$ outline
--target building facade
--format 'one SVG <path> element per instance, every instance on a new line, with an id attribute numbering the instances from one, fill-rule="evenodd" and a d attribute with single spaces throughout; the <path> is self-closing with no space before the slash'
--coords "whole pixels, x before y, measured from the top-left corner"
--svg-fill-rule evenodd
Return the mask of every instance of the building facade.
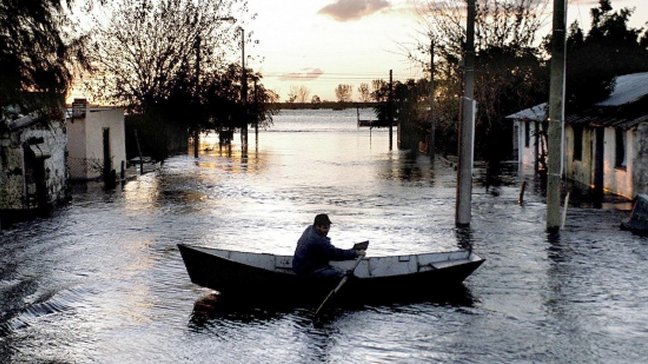
<path id="1" fill-rule="evenodd" d="M 0 125 L 0 218 L 7 220 L 37 210 L 48 209 L 54 205 L 69 199 L 68 174 L 65 155 L 66 151 L 67 139 L 63 118 L 40 117 L 36 113 L 9 120 L 1 120 Z"/>
<path id="2" fill-rule="evenodd" d="M 68 161 L 71 179 L 76 180 L 89 180 L 98 179 L 108 174 L 119 175 L 126 162 L 126 148 L 124 118 L 124 108 L 89 106 L 85 100 L 78 99 L 74 101 L 72 109 L 68 111 L 68 116 L 66 120 L 66 127 L 68 135 Z"/>
<path id="3" fill-rule="evenodd" d="M 648 73 L 639 73 L 617 77 L 615 88 L 609 98 L 586 109 L 565 116 L 565 123 L 563 151 L 563 170 L 565 177 L 593 191 L 603 191 L 632 199 L 638 194 L 648 193 Z M 514 143 L 517 147 L 518 161 L 522 169 L 538 171 L 545 169 L 547 151 L 545 125 L 548 106 L 544 103 L 508 116 L 514 123 Z"/>

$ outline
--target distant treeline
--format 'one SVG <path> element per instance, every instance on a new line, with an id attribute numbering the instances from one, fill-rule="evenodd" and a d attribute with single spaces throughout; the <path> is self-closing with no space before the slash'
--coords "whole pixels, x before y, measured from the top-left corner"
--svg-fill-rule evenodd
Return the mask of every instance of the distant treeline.
<path id="1" fill-rule="evenodd" d="M 309 103 L 294 103 L 285 102 L 281 103 L 275 103 L 271 106 L 281 109 L 330 109 L 339 110 L 351 108 L 369 108 L 374 107 L 379 104 L 375 102 L 331 102 Z"/>

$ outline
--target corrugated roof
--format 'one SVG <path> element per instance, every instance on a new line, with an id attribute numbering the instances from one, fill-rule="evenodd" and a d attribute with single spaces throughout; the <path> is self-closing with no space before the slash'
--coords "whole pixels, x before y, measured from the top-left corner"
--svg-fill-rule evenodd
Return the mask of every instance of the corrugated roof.
<path id="1" fill-rule="evenodd" d="M 585 124 L 599 127 L 604 126 L 631 128 L 643 122 L 648 122 L 648 107 L 645 107 L 648 102 L 648 72 L 620 76 L 615 79 L 615 89 L 607 99 L 595 104 L 591 108 L 581 111 L 576 114 L 565 115 L 566 123 L 575 124 Z M 543 103 L 507 116 L 507 119 L 538 121 L 544 121 L 548 113 L 547 103 Z"/>
<path id="2" fill-rule="evenodd" d="M 615 87 L 609 98 L 596 104 L 596 106 L 619 106 L 637 101 L 648 94 L 648 72 L 638 73 L 620 76 L 615 79 Z"/>
<path id="3" fill-rule="evenodd" d="M 544 103 L 537 105 L 527 109 L 522 110 L 516 113 L 507 116 L 504 118 L 511 119 L 538 121 L 542 121 L 545 119 L 547 110 L 547 103 Z"/>

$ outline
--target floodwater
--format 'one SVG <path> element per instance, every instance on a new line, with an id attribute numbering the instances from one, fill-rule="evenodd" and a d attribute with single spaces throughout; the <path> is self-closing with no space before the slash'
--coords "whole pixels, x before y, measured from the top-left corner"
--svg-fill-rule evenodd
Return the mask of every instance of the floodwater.
<path id="1" fill-rule="evenodd" d="M 461 232 L 454 228 L 455 172 L 448 163 L 423 157 L 413 158 L 395 149 L 390 152 L 387 130 L 357 129 L 355 110 L 284 111 L 276 117 L 274 128 L 260 132 L 258 144 L 252 132 L 247 156 L 236 142 L 230 151 L 207 142 L 198 160 L 188 154 L 171 158 L 156 172 L 144 175 L 111 192 L 94 183 L 76 187 L 71 203 L 50 216 L 0 231 L 0 362 L 123 363 L 393 363 L 488 363 L 501 362 L 638 363 L 648 359 L 648 239 L 618 229 L 619 223 L 628 217 L 628 205 L 608 205 L 603 209 L 571 207 L 559 239 L 545 234 L 545 200 L 530 178 L 523 205 L 517 203 L 523 177 L 509 170 L 495 180 L 484 178 L 481 168 L 475 171 L 471 230 Z M 355 241 L 370 240 L 369 256 L 456 249 L 459 243 L 468 241 L 486 261 L 465 283 L 462 297 L 404 302 L 388 296 L 384 303 L 334 308 L 319 325 L 312 325 L 312 307 L 243 307 L 222 305 L 210 290 L 191 284 L 175 244 L 188 243 L 232 249 L 290 254 L 302 230 L 318 212 L 328 212 L 334 224 L 330 235 L 337 246 L 348 247 Z"/>

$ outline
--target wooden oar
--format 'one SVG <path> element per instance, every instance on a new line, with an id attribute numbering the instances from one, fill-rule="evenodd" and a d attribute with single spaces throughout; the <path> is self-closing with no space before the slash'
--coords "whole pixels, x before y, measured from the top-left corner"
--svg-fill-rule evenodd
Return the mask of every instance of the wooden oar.
<path id="1" fill-rule="evenodd" d="M 349 277 L 355 270 L 364 257 L 364 255 L 360 255 L 357 259 L 354 264 L 352 269 L 343 277 L 339 283 L 327 296 L 324 300 L 319 306 L 315 312 L 315 317 L 317 317 L 322 309 L 326 304 L 341 288 L 347 281 Z"/>

